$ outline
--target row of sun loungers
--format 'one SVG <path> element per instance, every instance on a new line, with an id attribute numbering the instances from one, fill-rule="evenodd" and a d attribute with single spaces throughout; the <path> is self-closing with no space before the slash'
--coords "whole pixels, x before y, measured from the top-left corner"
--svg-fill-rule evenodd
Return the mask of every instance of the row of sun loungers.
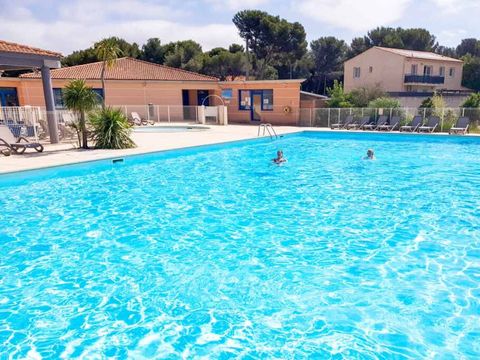
<path id="1" fill-rule="evenodd" d="M 379 116 L 376 122 L 371 120 L 370 116 L 356 117 L 350 115 L 342 122 L 331 124 L 331 129 L 361 130 L 392 131 L 398 127 L 399 132 L 420 132 L 433 133 L 440 125 L 441 119 L 437 116 L 430 116 L 425 123 L 422 116 L 419 115 L 414 117 L 410 123 L 406 125 L 400 125 L 400 116 L 393 116 L 390 118 L 387 116 Z M 470 121 L 468 117 L 461 117 L 457 120 L 456 125 L 449 130 L 449 134 L 464 134 L 468 132 L 469 124 Z"/>

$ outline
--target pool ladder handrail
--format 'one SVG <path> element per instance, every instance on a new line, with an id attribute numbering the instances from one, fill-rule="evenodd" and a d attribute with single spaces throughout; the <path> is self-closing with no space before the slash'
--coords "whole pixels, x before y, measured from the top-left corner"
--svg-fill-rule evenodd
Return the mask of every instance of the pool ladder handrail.
<path id="1" fill-rule="evenodd" d="M 258 138 L 260 135 L 261 129 L 263 129 L 263 133 L 262 136 L 266 136 L 266 131 L 272 140 L 274 136 L 277 140 L 278 136 L 275 130 L 271 124 L 269 123 L 265 123 L 263 124 L 259 124 L 257 136 Z"/>

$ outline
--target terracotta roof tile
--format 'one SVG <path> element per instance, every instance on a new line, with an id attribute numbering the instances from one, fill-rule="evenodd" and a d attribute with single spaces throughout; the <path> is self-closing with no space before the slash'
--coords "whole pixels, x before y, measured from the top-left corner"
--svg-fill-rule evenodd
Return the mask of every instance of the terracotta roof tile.
<path id="1" fill-rule="evenodd" d="M 0 52 L 7 52 L 27 54 L 31 54 L 43 56 L 57 57 L 60 58 L 62 54 L 55 52 L 41 49 L 24 45 L 19 44 L 5 41 L 0 39 Z"/>
<path id="2" fill-rule="evenodd" d="M 462 62 L 462 60 L 457 59 L 445 56 L 431 52 L 424 51 L 420 51 L 404 49 L 389 48 L 376 46 L 376 48 L 393 53 L 406 57 L 422 59 L 429 60 L 438 60 L 454 62 Z"/>
<path id="3" fill-rule="evenodd" d="M 105 76 L 105 80 L 146 80 L 169 81 L 217 81 L 217 78 L 197 73 L 144 61 L 126 57 L 117 59 L 114 68 L 106 69 Z M 94 80 L 101 79 L 102 62 L 96 62 L 87 64 L 68 67 L 52 70 L 51 73 L 52 79 L 85 79 Z M 24 78 L 41 78 L 40 74 L 36 73 L 28 73 L 20 76 Z"/>

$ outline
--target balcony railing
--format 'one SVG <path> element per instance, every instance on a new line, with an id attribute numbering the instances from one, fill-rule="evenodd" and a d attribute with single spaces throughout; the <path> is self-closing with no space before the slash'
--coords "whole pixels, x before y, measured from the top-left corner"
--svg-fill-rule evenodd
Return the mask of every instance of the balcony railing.
<path id="1" fill-rule="evenodd" d="M 446 77 L 442 76 L 422 75 L 415 75 L 409 74 L 411 75 L 405 75 L 404 82 L 405 83 L 413 83 L 432 84 L 443 84 Z"/>

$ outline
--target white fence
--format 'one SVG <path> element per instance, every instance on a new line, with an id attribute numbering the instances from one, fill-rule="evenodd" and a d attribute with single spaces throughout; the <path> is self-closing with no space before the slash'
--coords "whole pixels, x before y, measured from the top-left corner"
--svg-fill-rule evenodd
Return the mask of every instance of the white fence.
<path id="1" fill-rule="evenodd" d="M 179 122 L 198 123 L 199 119 L 198 106 L 166 105 L 157 105 L 149 104 L 147 105 L 113 105 L 112 107 L 120 109 L 130 120 L 132 117 L 132 113 L 138 114 L 141 118 L 151 122 L 159 123 L 166 122 Z"/>

